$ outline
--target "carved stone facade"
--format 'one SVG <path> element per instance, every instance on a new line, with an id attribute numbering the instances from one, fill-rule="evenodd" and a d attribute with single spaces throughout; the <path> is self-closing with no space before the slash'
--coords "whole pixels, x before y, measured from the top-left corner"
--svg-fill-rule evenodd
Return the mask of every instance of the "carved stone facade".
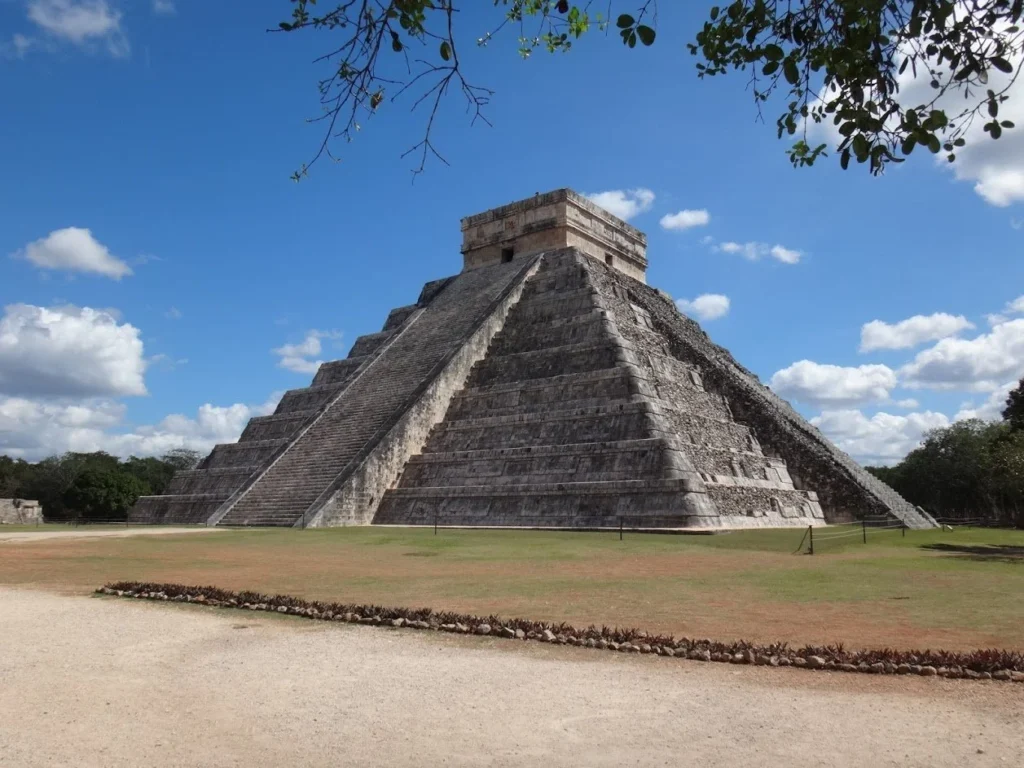
<path id="1" fill-rule="evenodd" d="M 0 499 L 0 524 L 37 524 L 43 522 L 42 510 L 38 501 L 19 499 Z"/>
<path id="2" fill-rule="evenodd" d="M 468 270 L 562 248 L 571 248 L 607 264 L 640 282 L 646 282 L 646 236 L 640 231 L 569 189 L 559 189 L 462 219 L 464 269 Z"/>
<path id="3" fill-rule="evenodd" d="M 358 338 L 347 359 L 322 364 L 310 387 L 286 393 L 274 415 L 252 419 L 236 444 L 218 445 L 196 470 L 176 474 L 165 496 L 142 498 L 130 515 L 134 521 L 243 525 L 329 526 L 376 523 L 577 528 L 631 527 L 700 528 L 817 525 L 882 514 L 919 528 L 935 524 L 862 469 L 718 347 L 662 293 L 638 280 L 646 266 L 643 235 L 568 190 L 560 190 L 463 220 L 465 268 L 461 274 L 426 284 L 415 304 L 392 311 L 380 332 Z"/>

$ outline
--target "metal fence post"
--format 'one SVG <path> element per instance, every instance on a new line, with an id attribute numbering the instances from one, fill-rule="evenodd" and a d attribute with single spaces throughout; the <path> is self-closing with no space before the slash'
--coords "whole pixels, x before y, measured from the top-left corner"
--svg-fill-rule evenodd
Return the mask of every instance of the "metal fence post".
<path id="1" fill-rule="evenodd" d="M 813 524 L 809 528 L 809 554 L 812 555 L 814 554 L 813 531 Z"/>
<path id="2" fill-rule="evenodd" d="M 901 525 L 902 537 L 905 538 L 906 532 L 907 527 L 905 522 L 901 521 Z"/>
<path id="3" fill-rule="evenodd" d="M 434 533 L 435 537 L 437 535 L 438 527 L 438 513 L 436 508 L 435 507 L 434 524 Z"/>
<path id="4" fill-rule="evenodd" d="M 624 540 L 623 539 L 623 519 L 620 515 L 619 537 L 620 541 Z"/>
<path id="5" fill-rule="evenodd" d="M 862 531 L 863 543 L 866 544 L 866 521 L 862 519 Z"/>

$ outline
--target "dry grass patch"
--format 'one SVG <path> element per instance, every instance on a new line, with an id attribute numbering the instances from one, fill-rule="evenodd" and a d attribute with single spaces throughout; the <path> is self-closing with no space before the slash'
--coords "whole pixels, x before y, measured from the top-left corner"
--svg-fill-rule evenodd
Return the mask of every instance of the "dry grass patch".
<path id="1" fill-rule="evenodd" d="M 544 621 L 632 626 L 674 635 L 816 644 L 843 642 L 849 647 L 1024 648 L 1024 605 L 1013 597 L 1024 592 L 1024 563 L 933 547 L 937 544 L 982 547 L 979 551 L 1024 545 L 1024 533 L 1009 531 L 971 531 L 870 534 L 867 547 L 858 540 L 813 557 L 792 554 L 801 531 L 756 531 L 714 536 L 627 535 L 621 543 L 616 534 L 446 530 L 362 529 L 234 531 L 210 536 L 169 536 L 0 543 L 0 583 L 84 592 L 114 580 L 211 584 L 225 589 L 296 595 L 305 599 L 429 607 L 482 615 L 494 613 Z"/>

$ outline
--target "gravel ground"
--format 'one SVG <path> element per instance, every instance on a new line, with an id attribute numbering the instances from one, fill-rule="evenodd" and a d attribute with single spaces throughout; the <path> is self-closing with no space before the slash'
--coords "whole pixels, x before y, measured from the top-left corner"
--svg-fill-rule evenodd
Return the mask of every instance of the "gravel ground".
<path id="1" fill-rule="evenodd" d="M 87 527 L 56 531 L 43 529 L 35 531 L 16 531 L 4 532 L 0 527 L 0 543 L 7 542 L 27 542 L 51 539 L 72 539 L 101 537 L 106 538 L 120 538 L 137 536 L 181 534 L 225 533 L 226 529 L 200 527 L 194 528 L 157 528 L 129 527 L 113 529 L 90 529 Z"/>
<path id="2" fill-rule="evenodd" d="M 636 657 L 535 644 L 313 622 L 261 614 L 0 588 L 0 766 L 318 766 L 322 765 L 579 766 L 967 766 L 1020 765 L 1024 685 L 806 672 Z"/>

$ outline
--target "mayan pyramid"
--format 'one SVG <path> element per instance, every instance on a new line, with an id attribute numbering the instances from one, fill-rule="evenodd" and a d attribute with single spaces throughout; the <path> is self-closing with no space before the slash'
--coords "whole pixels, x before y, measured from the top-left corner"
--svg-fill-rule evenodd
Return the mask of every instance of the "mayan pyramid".
<path id="1" fill-rule="evenodd" d="M 236 443 L 217 445 L 195 470 L 176 473 L 165 495 L 141 498 L 130 514 L 132 521 L 240 526 L 446 525 L 575 528 L 633 527 L 696 528 L 818 525 L 881 516 L 918 528 L 936 523 L 860 467 L 678 311 L 670 296 L 646 286 L 646 239 L 643 233 L 565 188 L 462 219 L 464 269 L 457 275 L 427 283 L 415 303 L 392 310 L 380 332 L 357 338 L 347 358 L 322 364 L 309 387 L 286 392 L 273 415 L 252 418 Z"/>

